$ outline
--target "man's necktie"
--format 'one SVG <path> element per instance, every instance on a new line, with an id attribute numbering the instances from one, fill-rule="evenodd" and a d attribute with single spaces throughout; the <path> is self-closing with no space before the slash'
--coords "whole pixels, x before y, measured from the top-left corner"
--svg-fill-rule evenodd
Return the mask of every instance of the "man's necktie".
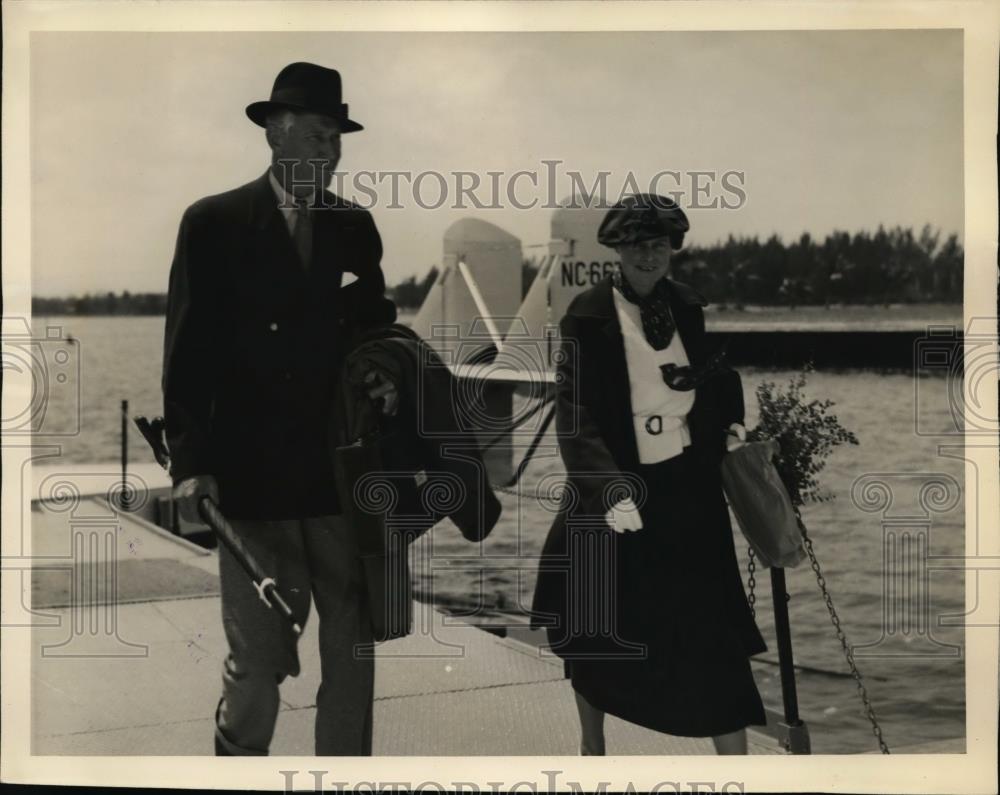
<path id="1" fill-rule="evenodd" d="M 305 200 L 296 200 L 295 222 L 293 237 L 303 269 L 308 270 L 312 261 L 313 238 L 313 219 L 311 210 Z"/>
<path id="2" fill-rule="evenodd" d="M 668 297 L 668 286 L 665 279 L 660 279 L 647 297 L 640 297 L 620 271 L 616 270 L 613 277 L 614 285 L 627 301 L 638 305 L 644 334 L 647 341 L 655 350 L 662 350 L 668 347 L 675 331 L 676 327 L 670 308 Z"/>

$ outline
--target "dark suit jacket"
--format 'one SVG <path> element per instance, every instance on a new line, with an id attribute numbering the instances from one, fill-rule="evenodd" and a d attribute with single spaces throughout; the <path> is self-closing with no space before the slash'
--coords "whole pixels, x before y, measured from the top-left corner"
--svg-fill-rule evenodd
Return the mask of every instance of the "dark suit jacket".
<path id="1" fill-rule="evenodd" d="M 313 260 L 308 271 L 302 267 L 266 173 L 257 180 L 228 192 L 202 199 L 187 209 L 182 218 L 170 278 L 163 369 L 164 414 L 174 482 L 199 473 L 214 475 L 219 482 L 221 509 L 232 518 L 277 519 L 321 515 L 339 511 L 326 428 L 347 334 L 384 306 L 384 278 L 380 267 L 381 241 L 370 213 L 328 193 L 325 201 L 332 209 L 316 211 Z M 357 281 L 341 289 L 344 272 L 357 274 Z"/>

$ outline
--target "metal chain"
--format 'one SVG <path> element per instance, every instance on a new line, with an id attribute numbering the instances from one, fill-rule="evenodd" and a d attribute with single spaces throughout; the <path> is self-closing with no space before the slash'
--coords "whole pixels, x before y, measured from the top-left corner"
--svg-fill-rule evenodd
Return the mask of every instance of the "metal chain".
<path id="1" fill-rule="evenodd" d="M 748 547 L 748 574 L 749 572 L 748 584 L 749 592 L 748 597 L 748 601 L 752 616 L 756 618 L 755 604 L 756 600 L 755 589 L 756 583 L 755 574 L 756 568 L 755 553 L 752 547 Z"/>
<path id="2" fill-rule="evenodd" d="M 839 641 L 857 686 L 859 695 L 865 708 L 865 714 L 872 726 L 872 732 L 878 742 L 882 754 L 890 754 L 890 750 L 883 738 L 882 730 L 876 716 L 861 674 L 855 661 L 853 653 L 833 603 L 832 597 L 829 592 L 810 538 L 797 505 L 794 509 L 797 521 L 813 570 L 815 574 Z"/>

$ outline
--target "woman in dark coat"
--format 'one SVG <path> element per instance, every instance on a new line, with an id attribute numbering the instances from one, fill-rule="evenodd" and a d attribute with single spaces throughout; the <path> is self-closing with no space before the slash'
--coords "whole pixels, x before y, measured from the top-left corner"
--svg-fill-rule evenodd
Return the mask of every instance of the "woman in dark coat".
<path id="1" fill-rule="evenodd" d="M 736 559 L 732 530 L 720 478 L 721 457 L 745 438 L 740 377 L 707 354 L 702 306 L 707 302 L 698 292 L 668 277 L 671 251 L 679 248 L 689 224 L 682 210 L 666 197 L 641 194 L 623 199 L 604 218 L 597 239 L 618 250 L 622 268 L 573 300 L 561 322 L 562 346 L 556 385 L 557 434 L 568 477 L 559 511 L 544 545 L 533 604 L 533 626 L 546 628 L 551 649 L 563 658 L 576 695 L 582 730 L 581 754 L 604 754 L 603 717 L 606 712 L 643 726 L 674 735 L 712 737 L 718 753 L 746 753 L 745 726 L 767 722 L 748 658 L 767 649 L 750 612 Z"/>

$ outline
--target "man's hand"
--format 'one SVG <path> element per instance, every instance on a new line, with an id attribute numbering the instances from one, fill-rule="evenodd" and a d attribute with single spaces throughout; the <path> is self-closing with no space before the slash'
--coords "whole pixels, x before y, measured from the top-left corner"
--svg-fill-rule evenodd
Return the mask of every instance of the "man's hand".
<path id="1" fill-rule="evenodd" d="M 743 446 L 746 442 L 747 434 L 746 429 L 741 423 L 733 423 L 727 431 L 726 442 L 727 453 Z"/>
<path id="2" fill-rule="evenodd" d="M 382 406 L 382 413 L 392 417 L 398 409 L 399 397 L 396 386 L 377 371 L 373 370 L 365 376 L 365 383 L 369 387 L 368 396 L 373 400 L 383 399 Z"/>
<path id="3" fill-rule="evenodd" d="M 643 525 L 641 517 L 637 508 L 630 497 L 619 502 L 610 509 L 604 517 L 613 530 L 620 533 L 634 531 L 642 529 Z"/>
<path id="4" fill-rule="evenodd" d="M 214 477 L 207 475 L 198 475 L 183 480 L 174 488 L 173 497 L 181 517 L 188 522 L 197 523 L 202 521 L 198 512 L 198 503 L 203 496 L 209 496 L 213 501 L 218 502 L 218 490 L 217 483 Z"/>

